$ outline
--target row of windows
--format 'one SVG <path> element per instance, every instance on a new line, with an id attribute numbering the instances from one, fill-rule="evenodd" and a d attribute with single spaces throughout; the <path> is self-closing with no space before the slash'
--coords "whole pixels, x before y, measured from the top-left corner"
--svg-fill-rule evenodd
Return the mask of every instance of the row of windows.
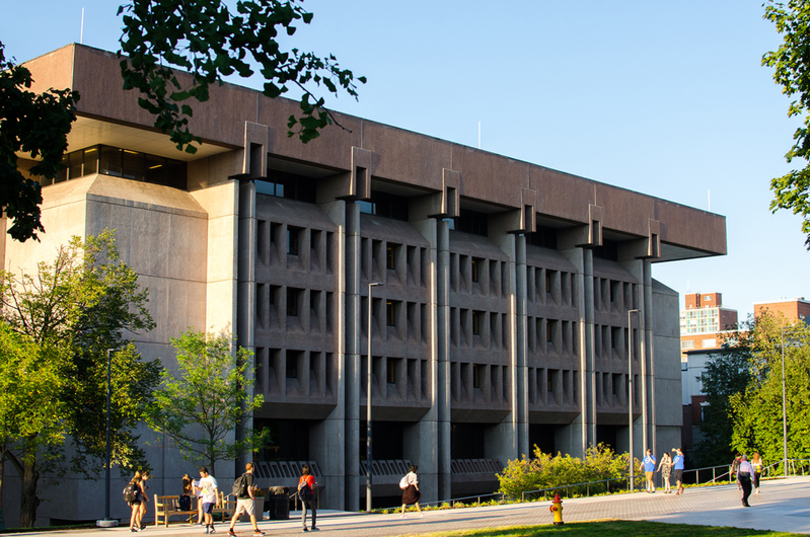
<path id="1" fill-rule="evenodd" d="M 391 194 L 376 191 L 372 191 L 371 201 L 358 201 L 360 213 L 384 217 L 404 221 L 409 221 L 408 204 L 408 198 Z"/>
<path id="2" fill-rule="evenodd" d="M 372 365 L 372 396 L 391 401 L 398 400 L 408 400 L 427 401 L 429 397 L 429 384 L 430 376 L 428 360 L 411 358 L 373 356 Z M 368 356 L 364 354 L 361 358 L 361 378 L 366 380 L 368 368 Z M 365 401 L 367 397 L 367 381 L 361 383 L 361 400 Z"/>
<path id="3" fill-rule="evenodd" d="M 631 283 L 595 277 L 594 280 L 594 308 L 598 311 L 621 311 L 633 309 L 638 309 L 635 294 L 635 285 Z"/>
<path id="4" fill-rule="evenodd" d="M 575 279 L 573 273 L 532 266 L 527 266 L 527 299 L 531 302 L 539 304 L 555 304 L 569 306 L 575 306 Z"/>
<path id="5" fill-rule="evenodd" d="M 528 377 L 528 395 L 530 404 L 542 406 L 549 405 L 579 405 L 579 371 L 528 367 L 527 371 Z"/>
<path id="6" fill-rule="evenodd" d="M 332 397 L 335 392 L 335 378 L 336 366 L 333 353 L 286 349 L 273 349 L 257 347 L 254 358 L 255 362 L 255 390 L 259 393 L 275 396 L 302 396 L 316 398 Z"/>
<path id="7" fill-rule="evenodd" d="M 451 345 L 456 347 L 469 348 L 474 347 L 494 349 L 508 349 L 509 331 L 509 322 L 508 315 L 504 313 L 479 310 L 472 310 L 464 308 L 450 308 L 450 333 Z"/>
<path id="8" fill-rule="evenodd" d="M 429 335 L 430 317 L 427 304 L 417 302 L 403 301 L 381 298 L 373 298 L 372 307 L 372 326 L 375 331 L 374 335 L 389 339 L 410 340 L 426 342 Z M 361 299 L 361 330 L 364 337 L 368 337 L 368 297 L 364 295 Z M 384 324 L 385 330 L 381 329 Z"/>
<path id="9" fill-rule="evenodd" d="M 702 309 L 686 310 L 685 312 L 683 309 L 680 313 L 680 319 L 691 318 L 709 318 L 707 317 L 715 318 L 719 316 L 719 310 L 716 308 L 700 308 Z"/>
<path id="10" fill-rule="evenodd" d="M 452 361 L 450 374 L 451 396 L 453 401 L 459 403 L 486 403 L 493 404 L 497 403 L 508 404 L 509 390 L 509 375 L 507 366 L 484 364 L 476 364 Z"/>
<path id="11" fill-rule="evenodd" d="M 62 169 L 53 181 L 42 179 L 40 183 L 44 186 L 97 173 L 102 174 L 169 186 L 176 188 L 185 189 L 187 169 L 186 163 L 181 161 L 135 151 L 101 145 L 98 145 L 68 153 L 62 157 Z"/>
<path id="12" fill-rule="evenodd" d="M 504 262 L 450 252 L 450 285 L 453 292 L 460 292 L 493 297 L 506 297 L 506 282 L 508 282 L 508 264 Z"/>
<path id="13" fill-rule="evenodd" d="M 597 358 L 627 360 L 627 329 L 624 327 L 619 327 L 607 325 L 594 325 L 594 353 Z M 633 328 L 633 359 L 638 361 L 641 345 L 639 329 Z"/>
<path id="14" fill-rule="evenodd" d="M 255 181 L 256 189 L 257 193 L 271 196 L 300 201 L 308 203 L 316 203 L 316 180 L 312 178 L 297 175 L 273 170 L 268 170 L 267 179 Z"/>
<path id="15" fill-rule="evenodd" d="M 285 330 L 316 334 L 321 333 L 332 334 L 334 329 L 334 292 L 309 289 L 304 289 L 264 284 L 257 284 L 257 326 L 263 329 L 273 331 Z"/>
<path id="16" fill-rule="evenodd" d="M 627 406 L 628 382 L 628 374 L 618 373 L 596 372 L 596 405 L 606 407 Z M 634 374 L 633 377 L 633 397 L 634 405 L 639 404 L 639 376 Z"/>
<path id="17" fill-rule="evenodd" d="M 286 269 L 301 270 L 312 273 L 333 273 L 335 264 L 334 233 L 327 231 L 259 220 L 257 224 L 257 252 L 259 260 L 264 264 L 272 266 L 280 264 L 286 256 Z"/>
<path id="18" fill-rule="evenodd" d="M 578 323 L 572 321 L 528 316 L 527 321 L 527 340 L 530 353 L 567 355 L 575 358 L 578 353 Z"/>
<path id="19" fill-rule="evenodd" d="M 361 238 L 361 282 L 383 282 L 387 284 L 399 283 L 401 285 L 419 286 L 423 288 L 427 287 L 430 274 L 430 260 L 427 248 L 390 242 L 367 238 Z"/>

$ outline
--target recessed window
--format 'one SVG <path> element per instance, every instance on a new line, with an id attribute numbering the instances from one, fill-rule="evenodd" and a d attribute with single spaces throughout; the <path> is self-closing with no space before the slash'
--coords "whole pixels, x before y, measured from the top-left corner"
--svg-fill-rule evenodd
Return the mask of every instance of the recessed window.
<path id="1" fill-rule="evenodd" d="M 386 248 L 386 269 L 394 269 L 395 267 L 394 250 L 393 246 L 388 245 Z"/>
<path id="2" fill-rule="evenodd" d="M 483 260 L 477 258 L 473 258 L 471 262 L 471 277 L 473 282 L 479 282 L 479 268 Z"/>
<path id="3" fill-rule="evenodd" d="M 477 365 L 473 365 L 473 388 L 481 388 L 481 367 L 483 366 Z"/>
<path id="4" fill-rule="evenodd" d="M 298 373 L 298 352 L 292 351 L 288 351 L 286 358 L 286 375 L 285 375 L 287 379 L 298 379 L 297 371 Z"/>
<path id="5" fill-rule="evenodd" d="M 387 384 L 396 384 L 396 360 L 393 358 L 387 358 L 386 380 Z"/>
<path id="6" fill-rule="evenodd" d="M 298 307 L 299 299 L 300 295 L 303 291 L 299 289 L 288 288 L 287 295 L 287 303 L 286 308 L 287 312 L 287 316 L 294 317 L 298 317 Z"/>
<path id="7" fill-rule="evenodd" d="M 288 227 L 287 236 L 287 254 L 297 256 L 299 253 L 299 240 L 300 228 Z"/>
<path id="8" fill-rule="evenodd" d="M 472 316 L 472 329 L 473 335 L 480 335 L 481 331 L 481 325 L 482 321 L 483 313 L 479 311 L 473 311 Z"/>
<path id="9" fill-rule="evenodd" d="M 395 326 L 395 309 L 394 302 L 390 300 L 386 302 L 386 326 Z"/>

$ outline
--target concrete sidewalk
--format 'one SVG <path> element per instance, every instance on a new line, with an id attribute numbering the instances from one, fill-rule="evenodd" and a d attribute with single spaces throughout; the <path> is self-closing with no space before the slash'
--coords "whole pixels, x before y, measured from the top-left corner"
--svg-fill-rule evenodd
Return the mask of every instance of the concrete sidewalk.
<path id="1" fill-rule="evenodd" d="M 684 495 L 647 494 L 642 492 L 605 497 L 564 500 L 564 520 L 568 522 L 607 519 L 642 520 L 714 526 L 725 526 L 810 534 L 810 476 L 764 481 L 759 495 L 753 494 L 749 501 L 751 508 L 741 507 L 741 494 L 734 485 L 688 488 Z M 322 532 L 335 537 L 379 537 L 516 525 L 551 524 L 550 502 L 533 503 L 425 512 L 424 518 L 409 512 L 406 519 L 400 519 L 399 514 L 371 515 L 331 511 L 319 511 L 318 526 Z M 127 527 L 109 529 L 96 529 L 87 531 L 31 532 L 10 535 L 34 537 L 64 534 L 73 537 L 123 537 L 131 534 Z M 259 527 L 270 537 L 302 533 L 300 513 L 291 513 L 290 521 L 263 521 Z M 158 537 L 204 535 L 203 527 L 186 525 L 178 522 L 168 528 L 149 526 L 140 535 L 144 537 Z M 250 524 L 242 522 L 236 528 L 239 537 L 252 537 Z M 228 525 L 218 523 L 216 537 L 226 537 Z"/>

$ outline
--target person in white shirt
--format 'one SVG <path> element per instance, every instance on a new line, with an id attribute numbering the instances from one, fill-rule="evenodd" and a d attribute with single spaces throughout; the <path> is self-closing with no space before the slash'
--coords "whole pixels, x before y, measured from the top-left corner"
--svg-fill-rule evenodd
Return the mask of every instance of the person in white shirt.
<path id="1" fill-rule="evenodd" d="M 213 521 L 213 508 L 219 503 L 218 484 L 215 478 L 210 475 L 206 467 L 201 467 L 200 472 L 201 480 L 200 478 L 199 487 L 202 491 L 203 512 L 205 517 L 206 533 L 215 533 Z"/>

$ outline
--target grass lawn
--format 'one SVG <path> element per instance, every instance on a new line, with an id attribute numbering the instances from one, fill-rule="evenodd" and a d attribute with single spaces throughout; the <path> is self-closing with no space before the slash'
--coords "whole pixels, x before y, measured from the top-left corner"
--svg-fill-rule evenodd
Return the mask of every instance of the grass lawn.
<path id="1" fill-rule="evenodd" d="M 640 521 L 619 521 L 611 520 L 602 522 L 568 523 L 562 526 L 545 525 L 537 526 L 515 526 L 491 529 L 469 530 L 424 534 L 418 534 L 423 537 L 551 537 L 559 535 L 563 537 L 592 537 L 596 534 L 600 537 L 640 537 L 644 536 L 665 537 L 704 537 L 762 536 L 777 537 L 797 536 L 797 534 L 739 528 L 699 526 Z"/>

